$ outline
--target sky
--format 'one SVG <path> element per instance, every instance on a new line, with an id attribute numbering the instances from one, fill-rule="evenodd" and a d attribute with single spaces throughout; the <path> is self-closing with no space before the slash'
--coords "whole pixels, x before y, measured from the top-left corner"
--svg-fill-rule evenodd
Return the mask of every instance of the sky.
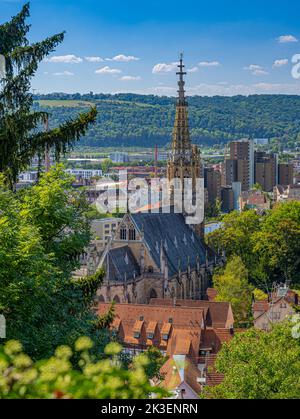
<path id="1" fill-rule="evenodd" d="M 300 58 L 300 13 L 300 0 L 204 0 L 111 0 L 31 0 L 30 41 L 34 42 L 61 31 L 66 31 L 65 41 L 41 65 L 32 85 L 33 90 L 40 93 L 56 92 L 107 93 L 128 92 L 145 94 L 176 95 L 176 66 L 180 52 L 183 52 L 187 71 L 186 86 L 188 95 L 244 95 L 266 93 L 300 94 L 300 67 L 295 67 Z M 19 11 L 24 1 L 16 0 L 0 0 L 0 25 Z"/>

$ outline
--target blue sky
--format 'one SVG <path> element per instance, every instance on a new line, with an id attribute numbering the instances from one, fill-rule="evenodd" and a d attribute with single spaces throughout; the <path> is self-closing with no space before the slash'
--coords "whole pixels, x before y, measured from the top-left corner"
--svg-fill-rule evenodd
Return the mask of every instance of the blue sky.
<path id="1" fill-rule="evenodd" d="M 293 56 L 300 53 L 300 0 L 288 0 L 284 2 L 277 0 L 213 0 L 209 1 L 197 0 L 150 0 L 146 1 L 128 0 L 31 0 L 31 40 L 35 41 L 66 29 L 65 41 L 47 61 L 43 62 L 33 82 L 33 88 L 42 93 L 55 91 L 74 92 L 103 92 L 107 93 L 124 92 L 148 93 L 172 95 L 176 94 L 176 82 L 175 67 L 179 52 L 183 50 L 188 71 L 187 88 L 189 94 L 212 95 L 216 94 L 225 95 L 263 93 L 300 93 L 300 81 L 293 78 L 291 74 Z M 17 0 L 0 0 L 0 22 L 7 20 L 18 11 L 24 2 Z"/>

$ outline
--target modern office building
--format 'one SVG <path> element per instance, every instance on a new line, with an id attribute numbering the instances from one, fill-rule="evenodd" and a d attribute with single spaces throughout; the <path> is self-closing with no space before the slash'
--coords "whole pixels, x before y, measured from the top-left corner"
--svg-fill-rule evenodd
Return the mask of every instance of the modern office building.
<path id="1" fill-rule="evenodd" d="M 230 160 L 236 161 L 236 176 L 234 181 L 241 182 L 243 192 L 251 189 L 254 184 L 254 144 L 252 140 L 243 139 L 243 140 L 231 142 L 230 145 Z"/>
<path id="2" fill-rule="evenodd" d="M 269 153 L 257 151 L 255 153 L 255 183 L 260 185 L 265 192 L 272 192 L 274 188 L 278 183 L 278 173 L 277 169 L 278 165 L 278 158 L 277 154 L 273 153 Z"/>
<path id="3" fill-rule="evenodd" d="M 278 165 L 278 184 L 281 185 L 287 186 L 289 185 L 293 185 L 294 181 L 294 168 L 293 164 L 287 164 L 283 163 Z"/>
<path id="4" fill-rule="evenodd" d="M 221 173 L 212 167 L 209 168 L 205 168 L 204 171 L 204 185 L 207 190 L 207 196 L 209 204 L 214 204 L 217 200 L 221 201 Z"/>

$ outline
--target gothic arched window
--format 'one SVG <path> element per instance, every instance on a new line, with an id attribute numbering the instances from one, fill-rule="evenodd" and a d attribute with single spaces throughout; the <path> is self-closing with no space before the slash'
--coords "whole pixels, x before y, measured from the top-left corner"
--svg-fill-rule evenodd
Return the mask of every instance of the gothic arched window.
<path id="1" fill-rule="evenodd" d="M 123 226 L 120 230 L 120 239 L 123 240 L 127 240 L 127 229 L 124 227 Z"/>
<path id="2" fill-rule="evenodd" d="M 130 228 L 129 231 L 129 240 L 131 241 L 135 241 L 136 239 L 136 230 L 134 228 Z"/>

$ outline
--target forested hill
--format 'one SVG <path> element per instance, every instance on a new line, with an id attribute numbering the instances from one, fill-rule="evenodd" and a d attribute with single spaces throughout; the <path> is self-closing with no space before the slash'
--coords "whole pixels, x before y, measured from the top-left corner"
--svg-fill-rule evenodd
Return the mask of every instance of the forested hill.
<path id="1" fill-rule="evenodd" d="M 74 116 L 92 104 L 96 104 L 99 113 L 97 122 L 81 141 L 80 145 L 93 146 L 152 146 L 156 144 L 161 146 L 170 142 L 171 135 L 175 112 L 175 98 L 146 95 L 122 94 L 111 95 L 97 94 L 80 95 L 74 94 L 52 93 L 54 94 L 35 96 L 35 106 L 51 113 L 50 125 L 54 126 Z M 189 98 L 189 117 L 193 143 L 204 144 L 213 144 L 250 136 L 257 138 L 278 138 L 288 144 L 300 139 L 300 96 L 274 95 L 255 95 L 247 97 L 243 96 L 227 97 L 205 97 L 195 96 Z"/>

